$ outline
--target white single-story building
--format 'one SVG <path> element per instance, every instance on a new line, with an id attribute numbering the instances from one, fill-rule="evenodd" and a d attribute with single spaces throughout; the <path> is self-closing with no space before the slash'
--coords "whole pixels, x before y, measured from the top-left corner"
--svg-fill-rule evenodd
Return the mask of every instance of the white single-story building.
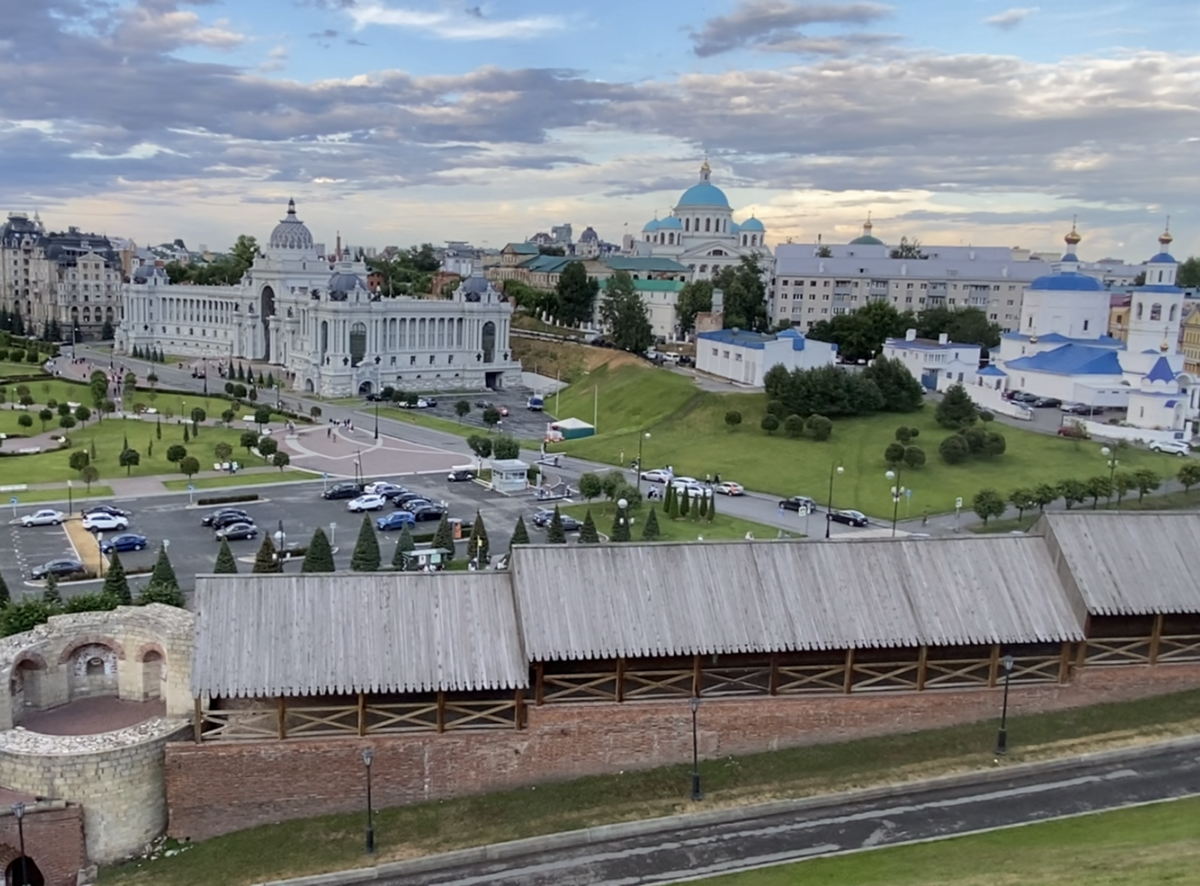
<path id="1" fill-rule="evenodd" d="M 809 339 L 795 329 L 788 329 L 773 335 L 743 331 L 736 329 L 724 329 L 715 331 L 698 333 L 696 343 L 696 367 L 698 371 L 753 387 L 762 387 L 764 374 L 776 365 L 783 365 L 787 370 L 800 369 L 804 370 L 832 365 L 836 362 L 837 345 Z"/>
<path id="2" fill-rule="evenodd" d="M 904 339 L 886 339 L 882 351 L 882 356 L 902 362 L 924 387 L 931 390 L 944 390 L 956 384 L 975 385 L 982 351 L 980 345 L 951 342 L 946 334 L 942 333 L 937 341 L 917 338 L 916 329 L 908 329 Z"/>

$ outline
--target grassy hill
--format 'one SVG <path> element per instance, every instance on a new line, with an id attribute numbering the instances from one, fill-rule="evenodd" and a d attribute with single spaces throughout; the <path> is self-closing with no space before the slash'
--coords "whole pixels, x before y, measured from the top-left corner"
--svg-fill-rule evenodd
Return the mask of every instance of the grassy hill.
<path id="1" fill-rule="evenodd" d="M 928 463 L 918 470 L 903 469 L 901 484 L 914 492 L 900 502 L 899 517 L 951 511 L 960 495 L 968 511 L 972 497 L 982 488 L 993 487 L 1006 497 L 1013 488 L 1072 478 L 1084 480 L 1108 472 L 1098 441 L 1078 442 L 997 424 L 1007 441 L 1007 453 L 992 460 L 979 458 L 958 466 L 947 465 L 937 456 L 937 446 L 950 433 L 936 424 L 931 406 L 917 413 L 877 415 L 836 420 L 830 440 L 790 439 L 780 431 L 770 436 L 758 427 L 768 405 L 765 393 L 713 393 L 700 390 L 689 377 L 641 363 L 594 369 L 562 393 L 560 415 L 592 421 L 594 404 L 598 404 L 597 436 L 553 447 L 579 457 L 614 464 L 626 464 L 637 455 L 639 433 L 650 433 L 643 441 L 643 462 L 648 468 L 670 464 L 677 473 L 701 477 L 718 473 L 751 489 L 786 495 L 804 494 L 825 502 L 831 466 L 840 462 L 846 471 L 835 483 L 835 506 L 858 508 L 877 517 L 891 517 L 892 504 L 883 453 L 901 424 L 920 430 L 916 441 L 926 452 Z M 1122 471 L 1148 467 L 1169 478 L 1178 470 L 1180 459 L 1132 448 L 1119 455 Z M 731 409 L 742 413 L 742 425 L 729 431 L 723 418 Z"/>

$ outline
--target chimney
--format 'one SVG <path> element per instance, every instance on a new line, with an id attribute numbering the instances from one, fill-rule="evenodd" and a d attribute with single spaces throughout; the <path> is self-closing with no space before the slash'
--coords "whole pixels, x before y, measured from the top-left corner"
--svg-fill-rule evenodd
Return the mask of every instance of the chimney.
<path id="1" fill-rule="evenodd" d="M 914 328 L 910 328 L 906 330 L 905 336 L 905 340 L 909 342 L 915 341 L 917 334 L 917 330 Z"/>
<path id="2" fill-rule="evenodd" d="M 939 333 L 938 341 L 939 345 L 944 345 L 948 344 L 949 340 L 948 333 Z"/>

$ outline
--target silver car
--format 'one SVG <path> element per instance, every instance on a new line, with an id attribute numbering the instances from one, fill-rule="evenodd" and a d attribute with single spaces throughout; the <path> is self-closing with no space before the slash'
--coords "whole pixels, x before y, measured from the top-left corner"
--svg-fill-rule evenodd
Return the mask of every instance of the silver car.
<path id="1" fill-rule="evenodd" d="M 30 515 L 26 515 L 21 518 L 21 524 L 25 527 L 56 525 L 60 525 L 65 519 L 65 513 L 51 509 L 42 509 Z"/>

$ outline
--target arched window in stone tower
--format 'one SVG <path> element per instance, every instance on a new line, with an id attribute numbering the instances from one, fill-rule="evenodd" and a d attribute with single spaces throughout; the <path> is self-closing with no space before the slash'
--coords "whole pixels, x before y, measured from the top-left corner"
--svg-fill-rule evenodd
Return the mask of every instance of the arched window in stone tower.
<path id="1" fill-rule="evenodd" d="M 356 322 L 350 327 L 349 340 L 349 347 L 351 358 L 351 366 L 358 366 L 362 361 L 366 353 L 367 330 L 366 325 L 361 322 Z"/>

